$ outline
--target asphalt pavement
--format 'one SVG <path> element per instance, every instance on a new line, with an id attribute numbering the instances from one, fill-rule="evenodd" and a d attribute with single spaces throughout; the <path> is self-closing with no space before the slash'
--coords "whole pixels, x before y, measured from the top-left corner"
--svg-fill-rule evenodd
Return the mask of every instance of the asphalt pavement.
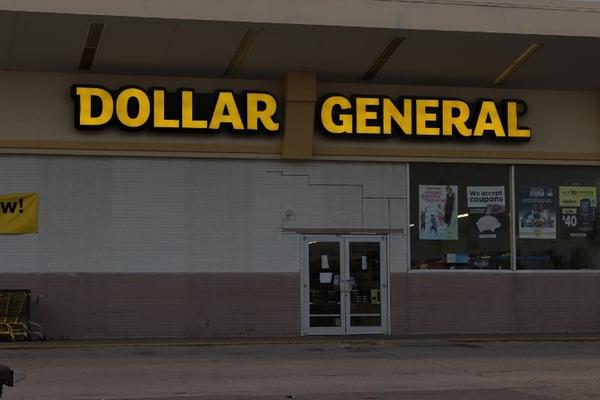
<path id="1" fill-rule="evenodd" d="M 0 342 L 0 363 L 11 366 L 15 372 L 15 386 L 4 390 L 3 400 L 109 400 L 205 400 L 276 399 L 347 400 L 364 399 L 441 400 L 499 400 L 600 399 L 600 341 L 593 340 L 495 341 L 429 339 L 425 340 L 332 340 L 295 342 L 185 343 L 86 342 L 79 344 L 54 343 L 26 346 Z"/>

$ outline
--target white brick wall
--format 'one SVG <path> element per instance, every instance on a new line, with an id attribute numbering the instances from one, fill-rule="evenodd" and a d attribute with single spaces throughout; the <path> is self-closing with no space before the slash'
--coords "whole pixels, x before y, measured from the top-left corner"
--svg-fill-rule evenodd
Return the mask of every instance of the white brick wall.
<path id="1" fill-rule="evenodd" d="M 255 160 L 173 159 L 108 157 L 81 157 L 1 155 L 0 160 L 0 193 L 31 191 L 40 193 L 40 232 L 36 235 L 0 235 L 0 272 L 294 272 L 299 270 L 300 237 L 296 234 L 282 233 L 282 229 L 406 229 L 406 170 L 404 165 L 390 163 L 292 162 Z M 406 236 L 402 234 L 390 235 L 390 259 L 392 271 L 406 270 Z"/>

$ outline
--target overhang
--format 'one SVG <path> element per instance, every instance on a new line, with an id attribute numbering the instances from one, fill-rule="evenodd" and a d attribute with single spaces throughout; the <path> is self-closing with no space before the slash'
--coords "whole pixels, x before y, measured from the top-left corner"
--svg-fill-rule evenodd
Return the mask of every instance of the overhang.
<path id="1" fill-rule="evenodd" d="M 207 17 L 201 20 L 194 12 L 169 18 L 157 17 L 159 4 L 168 2 L 53 2 L 53 11 L 63 10 L 71 13 L 21 11 L 27 9 L 42 10 L 43 1 L 1 2 L 5 9 L 13 2 L 15 11 L 0 11 L 0 70 L 81 73 L 82 59 L 92 24 L 100 24 L 102 30 L 88 72 L 108 74 L 136 74 L 256 79 L 281 79 L 287 71 L 313 71 L 321 81 L 361 82 L 386 51 L 387 57 L 368 81 L 376 83 L 455 86 L 582 90 L 600 90 L 600 37 L 592 35 L 559 35 L 495 32 L 491 29 L 467 30 L 414 29 L 416 24 L 398 24 L 386 27 L 344 26 L 318 23 L 333 1 L 324 1 L 320 11 L 313 9 L 314 19 L 297 17 L 292 23 L 284 23 L 275 12 L 269 22 L 259 21 L 250 11 L 245 21 L 216 21 L 216 7 L 205 6 Z M 536 52 L 511 72 L 510 77 L 498 85 L 493 82 L 534 44 L 540 45 Z M 587 2 L 586 17 L 593 19 L 585 25 L 600 30 L 600 7 Z M 110 16 L 118 10 L 123 15 L 139 13 L 133 3 L 148 5 L 144 16 Z M 389 2 L 362 1 L 376 7 L 384 7 L 380 3 L 417 6 L 415 2 Z M 173 12 L 186 9 L 199 2 L 173 2 Z M 531 14 L 521 22 L 535 25 L 541 17 Z M 504 11 L 506 7 L 495 7 L 479 1 L 481 8 Z M 553 11 L 565 16 L 565 24 L 573 20 L 568 11 Z M 312 3 L 302 1 L 308 14 Z M 428 7 L 451 6 L 437 2 Z M 432 13 L 424 12 L 422 18 L 429 19 Z M 387 50 L 392 42 L 396 44 L 391 53 Z M 465 5 L 452 4 L 453 9 L 459 9 Z M 103 9 L 97 7 L 102 4 L 112 4 Z M 231 16 L 239 12 L 232 7 Z M 310 20 L 313 24 L 298 24 Z M 263 2 L 255 0 L 257 7 Z"/>

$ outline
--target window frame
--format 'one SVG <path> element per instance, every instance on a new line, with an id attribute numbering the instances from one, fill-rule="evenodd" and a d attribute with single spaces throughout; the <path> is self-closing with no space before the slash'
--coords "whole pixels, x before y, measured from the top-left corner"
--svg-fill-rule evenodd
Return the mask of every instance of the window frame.
<path id="1" fill-rule="evenodd" d="M 411 210 L 411 168 L 420 163 L 431 163 L 431 161 L 407 162 L 406 165 L 406 213 L 407 227 L 406 231 L 407 249 L 407 273 L 436 273 L 447 274 L 451 273 L 502 274 L 510 273 L 527 274 L 595 274 L 600 273 L 600 268 L 594 269 L 517 269 L 517 231 L 516 216 L 518 215 L 516 205 L 516 165 L 528 166 L 527 165 L 555 167 L 570 167 L 575 166 L 597 168 L 600 170 L 600 165 L 592 164 L 555 164 L 535 163 L 511 164 L 485 162 L 482 160 L 474 160 L 471 162 L 458 162 L 449 160 L 439 161 L 439 164 L 467 164 L 503 165 L 508 166 L 509 175 L 508 179 L 510 195 L 508 200 L 510 204 L 509 221 L 510 268 L 501 270 L 493 269 L 420 269 L 412 268 Z M 599 203 L 596 209 L 600 209 Z"/>

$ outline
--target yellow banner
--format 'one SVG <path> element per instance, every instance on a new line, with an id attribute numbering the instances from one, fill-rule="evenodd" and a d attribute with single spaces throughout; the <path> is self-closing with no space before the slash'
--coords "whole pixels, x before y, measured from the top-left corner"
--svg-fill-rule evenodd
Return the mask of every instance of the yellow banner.
<path id="1" fill-rule="evenodd" d="M 38 193 L 17 193 L 15 194 L 0 195 L 0 234 L 38 233 Z"/>

